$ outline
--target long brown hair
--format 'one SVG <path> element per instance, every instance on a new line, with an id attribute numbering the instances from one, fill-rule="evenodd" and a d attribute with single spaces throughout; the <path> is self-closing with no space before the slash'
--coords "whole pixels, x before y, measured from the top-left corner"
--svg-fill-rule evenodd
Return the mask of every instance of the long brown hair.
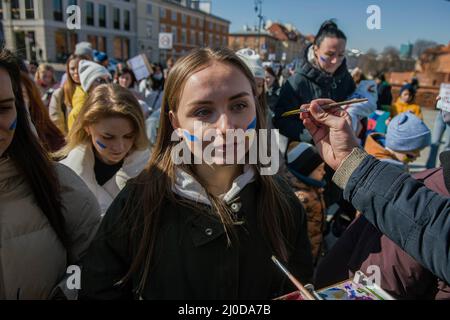
<path id="1" fill-rule="evenodd" d="M 45 149 L 49 152 L 55 152 L 62 148 L 65 144 L 65 140 L 64 136 L 61 132 L 51 120 L 48 113 L 48 108 L 44 104 L 41 98 L 39 90 L 33 80 L 25 72 L 21 72 L 20 78 L 28 99 L 28 106 L 30 115 L 32 122 L 36 128 L 37 133 Z"/>
<path id="2" fill-rule="evenodd" d="M 36 203 L 48 220 L 53 229 L 66 249 L 69 247 L 68 237 L 64 227 L 64 217 L 62 213 L 62 204 L 59 180 L 54 165 L 49 158 L 47 153 L 30 128 L 25 105 L 22 93 L 19 63 L 19 59 L 8 50 L 0 47 L 0 68 L 4 68 L 8 72 L 12 85 L 15 98 L 15 105 L 17 112 L 17 125 L 12 142 L 6 151 L 6 153 L 15 164 L 24 177 L 36 199 Z"/>
<path id="3" fill-rule="evenodd" d="M 252 73 L 233 51 L 225 48 L 219 49 L 202 48 L 195 50 L 185 57 L 178 61 L 171 71 L 167 80 L 162 103 L 158 138 L 153 150 L 152 156 L 145 170 L 132 182 L 135 188 L 124 209 L 125 220 L 130 222 L 130 241 L 135 235 L 134 230 L 142 230 L 142 236 L 138 240 L 138 246 L 130 268 L 121 283 L 128 281 L 139 271 L 140 277 L 136 291 L 140 292 L 144 287 L 153 264 L 155 245 L 158 235 L 163 206 L 166 201 L 183 205 L 194 206 L 192 202 L 175 197 L 172 188 L 175 182 L 175 174 L 177 166 L 173 163 L 171 153 L 177 142 L 170 141 L 173 131 L 169 118 L 169 111 L 176 112 L 181 98 L 182 91 L 188 79 L 195 73 L 210 66 L 214 62 L 228 64 L 238 68 L 246 77 L 251 84 L 254 97 L 256 93 L 256 85 Z M 284 260 L 288 260 L 294 239 L 292 224 L 293 210 L 288 199 L 284 196 L 278 181 L 272 176 L 259 175 L 260 165 L 253 165 L 259 185 L 257 205 L 258 226 L 261 232 L 266 238 L 267 244 L 275 254 Z M 233 221 L 226 205 L 222 200 L 207 191 L 205 186 L 188 165 L 181 168 L 187 171 L 197 178 L 207 192 L 211 205 L 210 210 L 205 214 L 211 214 L 221 221 L 228 235 L 234 233 Z M 266 127 L 266 120 L 256 98 L 255 102 L 257 113 L 257 129 Z M 237 239 L 228 237 L 230 246 Z"/>
<path id="4" fill-rule="evenodd" d="M 79 84 L 75 83 L 72 78 L 70 74 L 70 69 L 69 65 L 72 60 L 78 60 L 78 64 L 80 60 L 90 60 L 89 57 L 82 55 L 77 55 L 73 54 L 67 59 L 66 66 L 66 75 L 67 75 L 65 83 L 63 85 L 64 99 L 64 103 L 66 107 L 66 108 L 71 107 L 72 107 L 72 98 L 74 94 L 76 87 L 81 84 Z"/>

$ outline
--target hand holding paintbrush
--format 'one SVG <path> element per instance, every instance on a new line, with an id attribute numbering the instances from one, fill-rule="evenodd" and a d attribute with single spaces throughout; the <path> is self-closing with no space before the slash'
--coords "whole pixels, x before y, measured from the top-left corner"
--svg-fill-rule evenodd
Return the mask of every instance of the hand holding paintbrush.
<path id="1" fill-rule="evenodd" d="M 366 102 L 369 100 L 367 99 L 352 99 L 354 100 L 350 100 L 341 102 L 333 103 L 326 105 L 322 105 L 321 108 L 325 110 L 335 107 L 340 107 L 348 105 L 350 105 L 358 103 Z M 305 105 L 303 105 L 298 109 L 293 110 L 283 113 L 281 117 L 285 117 L 298 114 L 305 112 L 309 112 L 310 103 Z"/>

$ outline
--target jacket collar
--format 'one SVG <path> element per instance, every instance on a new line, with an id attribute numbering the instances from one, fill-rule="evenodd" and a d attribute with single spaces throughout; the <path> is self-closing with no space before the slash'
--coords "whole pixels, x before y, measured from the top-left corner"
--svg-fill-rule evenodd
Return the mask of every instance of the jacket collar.
<path id="1" fill-rule="evenodd" d="M 84 179 L 95 185 L 97 184 L 94 171 L 95 159 L 91 144 L 84 144 L 77 147 L 70 152 L 66 159 L 60 162 L 67 165 L 78 175 Z M 149 159 L 150 155 L 150 151 L 146 149 L 142 151 L 134 151 L 124 159 L 122 167 L 112 179 L 116 179 L 116 182 L 120 188 L 124 187 L 128 179 L 136 177 L 142 170 Z"/>
<path id="2" fill-rule="evenodd" d="M 199 182 L 190 174 L 178 167 L 176 170 L 176 176 L 175 183 L 172 189 L 176 194 L 192 201 L 209 205 L 211 204 L 206 192 Z M 241 192 L 243 188 L 255 179 L 255 172 L 251 166 L 244 166 L 244 173 L 234 180 L 230 189 L 227 193 L 221 196 L 225 203 L 229 204 Z"/>

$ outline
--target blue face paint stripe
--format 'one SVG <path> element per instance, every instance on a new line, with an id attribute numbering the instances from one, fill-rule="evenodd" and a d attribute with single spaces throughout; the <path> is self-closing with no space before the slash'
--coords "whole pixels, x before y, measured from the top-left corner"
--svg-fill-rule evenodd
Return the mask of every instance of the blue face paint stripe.
<path id="1" fill-rule="evenodd" d="M 11 125 L 9 129 L 11 131 L 15 130 L 17 126 L 17 118 L 16 118 Z"/>
<path id="2" fill-rule="evenodd" d="M 96 140 L 97 145 L 101 148 L 104 149 L 108 148 L 105 146 L 107 145 L 105 145 L 98 140 Z"/>
<path id="3" fill-rule="evenodd" d="M 327 62 L 329 60 L 327 59 L 322 56 L 320 56 L 321 61 L 323 62 Z"/>
<path id="4" fill-rule="evenodd" d="M 184 130 L 184 134 L 187 139 L 191 142 L 197 142 L 200 140 L 195 136 L 190 134 L 188 131 Z"/>
<path id="5" fill-rule="evenodd" d="M 257 120 L 256 116 L 253 121 L 249 124 L 246 130 L 256 129 Z"/>

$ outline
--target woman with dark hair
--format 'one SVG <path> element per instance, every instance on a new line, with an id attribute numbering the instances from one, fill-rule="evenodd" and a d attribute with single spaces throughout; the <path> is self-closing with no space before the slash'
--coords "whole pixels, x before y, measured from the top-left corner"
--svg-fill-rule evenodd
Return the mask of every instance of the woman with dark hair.
<path id="1" fill-rule="evenodd" d="M 127 67 L 125 67 L 118 71 L 118 82 L 120 86 L 126 88 L 132 92 L 134 94 L 140 105 L 145 119 L 150 115 L 150 110 L 151 112 L 149 105 L 142 99 L 144 99 L 143 95 L 138 92 L 136 87 L 137 81 L 134 73 L 133 70 Z"/>
<path id="2" fill-rule="evenodd" d="M 0 276 L 2 287 L 0 291 L 0 299 L 48 299 L 54 295 L 58 284 L 65 275 L 67 266 L 77 263 L 85 252 L 97 228 L 100 218 L 100 211 L 96 199 L 76 174 L 66 167 L 51 161 L 31 130 L 22 93 L 18 59 L 5 49 L 0 49 L 0 56 L 0 136 L 0 218 L 2 222 L 0 226 L 0 259 L 1 263 Z M 62 281 L 60 289 L 65 293 L 69 290 Z"/>
<path id="3" fill-rule="evenodd" d="M 304 127 L 297 116 L 283 117 L 281 116 L 284 112 L 298 108 L 300 105 L 308 103 L 314 99 L 321 98 L 328 98 L 338 101 L 343 101 L 355 91 L 356 87 L 354 82 L 350 74 L 347 69 L 345 58 L 346 45 L 347 39 L 345 35 L 331 19 L 323 23 L 318 32 L 315 38 L 314 43 L 307 47 L 302 53 L 294 74 L 283 86 L 280 93 L 280 97 L 275 107 L 275 116 L 274 121 L 275 127 L 279 129 L 280 133 L 295 141 L 306 140 L 303 136 L 301 137 Z"/>
<path id="4" fill-rule="evenodd" d="M 231 50 L 202 48 L 193 51 L 175 64 L 167 79 L 161 112 L 160 131 L 150 160 L 143 172 L 123 189 L 107 212 L 95 240 L 83 262 L 81 298 L 94 299 L 267 299 L 274 298 L 293 289 L 289 282 L 271 261 L 272 254 L 284 261 L 292 273 L 302 281 L 308 281 L 312 274 L 312 256 L 306 228 L 306 218 L 302 206 L 284 181 L 273 175 L 265 175 L 260 157 L 255 164 L 243 164 L 243 152 L 226 165 L 223 158 L 234 153 L 223 136 L 231 132 L 266 128 L 266 120 L 258 103 L 256 83 L 253 74 L 243 61 Z M 247 157 L 252 144 L 249 133 L 236 143 Z M 213 157 L 198 163 L 200 154 L 212 147 L 216 146 Z M 183 162 L 176 155 L 181 145 L 184 156 L 195 157 L 195 163 Z M 203 134 L 194 130 L 195 122 L 203 125 Z M 207 136 L 212 132 L 219 132 L 213 142 Z"/>
<path id="5" fill-rule="evenodd" d="M 280 90 L 279 80 L 274 71 L 271 67 L 266 67 L 265 70 L 265 76 L 266 94 L 266 98 L 267 104 L 270 110 L 273 111 L 279 98 Z"/>

